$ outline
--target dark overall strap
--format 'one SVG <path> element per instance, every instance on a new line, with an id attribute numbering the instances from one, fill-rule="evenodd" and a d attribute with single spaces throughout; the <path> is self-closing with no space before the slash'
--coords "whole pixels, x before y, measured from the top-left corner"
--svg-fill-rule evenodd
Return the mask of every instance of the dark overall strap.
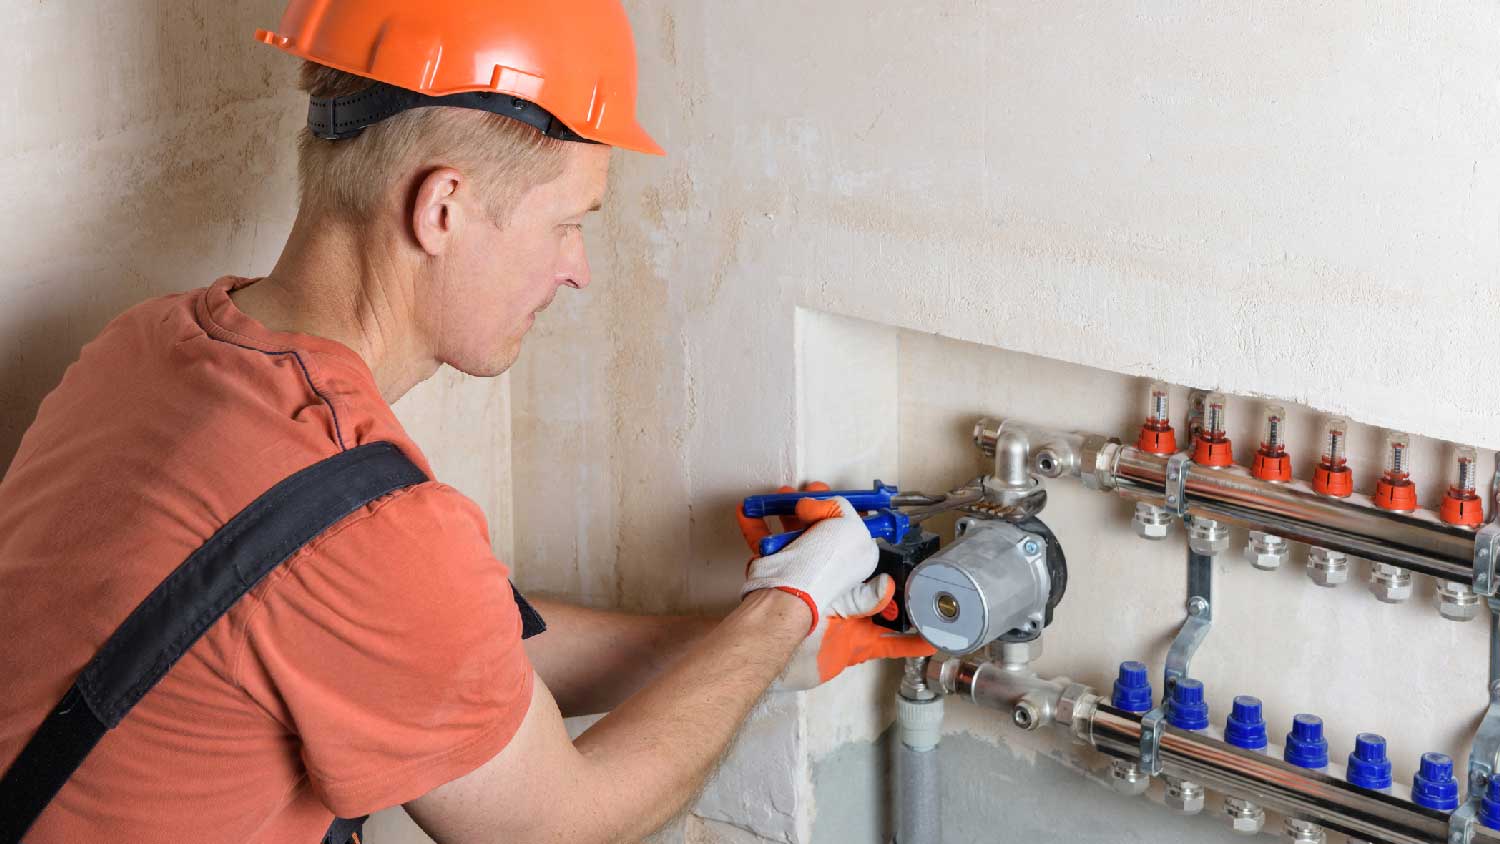
<path id="1" fill-rule="evenodd" d="M 119 626 L 50 713 L 0 781 L 0 844 L 16 844 L 101 738 L 120 721 L 210 627 L 269 572 L 340 520 L 384 494 L 427 481 L 427 476 L 390 443 L 368 444 L 330 457 L 283 480 L 237 514 L 168 576 Z"/>

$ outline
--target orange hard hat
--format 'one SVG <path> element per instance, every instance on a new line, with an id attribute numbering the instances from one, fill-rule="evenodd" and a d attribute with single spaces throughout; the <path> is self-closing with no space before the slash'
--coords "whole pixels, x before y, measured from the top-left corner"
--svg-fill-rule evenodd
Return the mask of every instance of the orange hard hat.
<path id="1" fill-rule="evenodd" d="M 635 49 L 627 14 L 617 0 L 290 0 L 277 31 L 257 30 L 257 39 L 300 58 L 374 80 L 372 88 L 344 97 L 313 100 L 308 126 L 321 137 L 335 139 L 357 135 L 363 128 L 411 108 L 446 106 L 477 109 L 516 118 L 553 137 L 593 142 L 656 155 L 665 153 L 636 121 L 637 71 Z"/>

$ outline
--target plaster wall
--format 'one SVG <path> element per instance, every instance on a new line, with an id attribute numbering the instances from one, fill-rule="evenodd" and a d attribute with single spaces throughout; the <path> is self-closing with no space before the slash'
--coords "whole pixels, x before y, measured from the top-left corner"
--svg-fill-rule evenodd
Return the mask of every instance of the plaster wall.
<path id="1" fill-rule="evenodd" d="M 979 469 L 966 436 L 974 415 L 993 412 L 1122 434 L 1139 421 L 1140 375 L 1295 403 L 1303 449 L 1317 409 L 1446 440 L 1496 447 L 1500 383 L 1483 378 L 1479 329 L 1500 313 L 1491 279 L 1500 248 L 1500 163 L 1496 148 L 1499 11 L 1491 3 L 980 3 L 976 2 L 696 4 L 628 1 L 642 60 L 643 117 L 671 157 L 619 156 L 603 218 L 589 226 L 597 283 L 585 295 L 564 297 L 545 315 L 514 374 L 517 558 L 530 584 L 602 604 L 651 609 L 722 607 L 732 601 L 745 558 L 729 514 L 742 495 L 794 479 L 948 485 Z M 1321 710 L 1339 748 L 1360 728 L 1387 731 L 1404 777 L 1418 749 L 1459 749 L 1478 712 L 1479 628 L 1442 625 L 1428 606 L 1429 585 L 1408 606 L 1377 605 L 1358 582 L 1331 592 L 1314 589 L 1295 567 L 1264 575 L 1227 560 L 1220 583 L 1236 595 L 1200 664 L 1218 712 L 1241 690 L 1261 694 L 1278 724 L 1294 711 Z M 778 707 L 779 727 L 759 723 L 696 809 L 699 836 L 725 827 L 772 841 L 831 840 L 817 818 L 878 812 L 861 790 L 829 788 L 828 762 L 878 739 L 887 722 L 890 676 L 871 668 Z M 1182 553 L 1136 542 L 1119 503 L 1093 493 L 1057 491 L 1050 512 L 1079 572 L 1042 665 L 1100 685 L 1121 657 L 1159 659 L 1182 611 Z M 1036 805 L 1044 754 L 998 731 L 987 714 L 955 712 L 953 726 L 996 748 L 963 756 L 1015 772 L 1009 799 Z M 1056 840 L 1086 840 L 1083 816 L 1061 814 Z M 1003 841 L 1005 800 L 974 808 Z M 1145 813 L 1142 839 L 1177 828 L 1163 813 Z M 1421 460 L 1436 485 L 1439 447 L 1430 445 Z M 1363 434 L 1362 459 L 1373 459 L 1375 433 Z M 1109 798 L 1078 780 L 1079 799 Z M 1251 425 L 1251 401 L 1235 424 Z"/>
<path id="2" fill-rule="evenodd" d="M 9 462 L 40 401 L 85 344 L 117 313 L 146 298 L 210 284 L 220 274 L 257 275 L 270 271 L 295 212 L 294 138 L 305 117 L 305 100 L 293 90 L 296 61 L 253 41 L 253 31 L 277 22 L 285 3 L 276 0 L 225 3 L 206 0 L 51 0 L 4 4 L 8 45 L 0 57 L 0 260 L 0 464 Z M 509 380 L 476 381 L 445 370 L 404 398 L 396 412 L 428 454 L 439 477 L 476 499 L 489 518 L 496 554 L 510 560 Z M 382 841 L 408 840 L 398 831 Z"/>

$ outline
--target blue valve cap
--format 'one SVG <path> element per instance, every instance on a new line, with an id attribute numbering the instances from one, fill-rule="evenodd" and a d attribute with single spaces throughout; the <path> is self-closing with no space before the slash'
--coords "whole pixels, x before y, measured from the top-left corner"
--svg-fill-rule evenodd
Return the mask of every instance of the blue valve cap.
<path id="1" fill-rule="evenodd" d="M 1170 704 L 1167 708 L 1167 720 L 1170 725 L 1183 730 L 1203 730 L 1209 725 L 1209 713 L 1201 681 L 1189 678 L 1183 678 L 1174 685 Z"/>
<path id="2" fill-rule="evenodd" d="M 1262 712 L 1262 702 L 1258 697 L 1241 695 L 1234 698 L 1231 712 L 1226 723 L 1225 734 L 1226 742 L 1236 747 L 1253 750 L 1265 749 L 1268 745 L 1268 739 L 1266 727 Z"/>
<path id="3" fill-rule="evenodd" d="M 1387 756 L 1387 742 L 1381 735 L 1370 733 L 1362 733 L 1356 736 L 1354 752 L 1349 755 L 1346 776 L 1348 782 L 1360 787 L 1375 790 L 1391 788 L 1392 783 L 1392 765 Z"/>
<path id="4" fill-rule="evenodd" d="M 1451 812 L 1459 807 L 1459 786 L 1453 774 L 1453 760 L 1447 754 L 1429 752 L 1422 755 L 1418 772 L 1415 774 L 1412 790 L 1412 798 L 1415 803 L 1427 808 Z"/>
<path id="5" fill-rule="evenodd" d="M 1117 679 L 1113 685 L 1112 706 L 1128 712 L 1141 713 L 1149 712 L 1153 707 L 1153 690 L 1150 683 L 1147 666 L 1138 661 L 1125 661 L 1120 664 Z"/>
<path id="6" fill-rule="evenodd" d="M 1500 830 L 1500 777 L 1490 779 L 1488 786 L 1480 800 L 1477 813 L 1478 819 L 1483 826 L 1491 829 Z"/>
<path id="7" fill-rule="evenodd" d="M 1284 752 L 1284 760 L 1303 768 L 1318 769 L 1328 766 L 1328 744 L 1323 735 L 1323 722 L 1317 715 L 1299 714 L 1293 718 L 1292 731 L 1287 735 Z"/>

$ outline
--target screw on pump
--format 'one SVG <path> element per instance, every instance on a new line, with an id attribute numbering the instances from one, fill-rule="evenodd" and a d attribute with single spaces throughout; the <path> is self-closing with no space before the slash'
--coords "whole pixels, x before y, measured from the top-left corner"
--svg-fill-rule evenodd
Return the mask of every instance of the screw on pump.
<path id="1" fill-rule="evenodd" d="M 1416 488 L 1410 477 L 1410 444 L 1408 435 L 1400 432 L 1389 432 L 1386 442 L 1385 470 L 1378 482 L 1374 500 L 1375 505 L 1385 510 L 1396 512 L 1411 512 L 1417 508 Z"/>
<path id="2" fill-rule="evenodd" d="M 1322 436 L 1322 446 L 1319 464 L 1314 471 L 1313 484 L 1316 493 L 1330 497 L 1345 498 L 1353 493 L 1352 473 L 1347 464 L 1348 419 L 1336 416 L 1326 419 Z"/>
<path id="3" fill-rule="evenodd" d="M 1142 426 L 1137 443 L 1138 450 L 1157 455 L 1169 455 L 1176 452 L 1177 448 L 1174 430 L 1170 423 L 1170 395 L 1168 386 L 1161 382 L 1151 382 L 1147 417 Z"/>
<path id="4" fill-rule="evenodd" d="M 1225 467 L 1233 464 L 1232 445 L 1226 433 L 1227 411 L 1227 401 L 1222 393 L 1212 391 L 1204 399 L 1203 424 L 1196 438 L 1193 456 L 1193 461 L 1200 465 L 1212 467 Z"/>

